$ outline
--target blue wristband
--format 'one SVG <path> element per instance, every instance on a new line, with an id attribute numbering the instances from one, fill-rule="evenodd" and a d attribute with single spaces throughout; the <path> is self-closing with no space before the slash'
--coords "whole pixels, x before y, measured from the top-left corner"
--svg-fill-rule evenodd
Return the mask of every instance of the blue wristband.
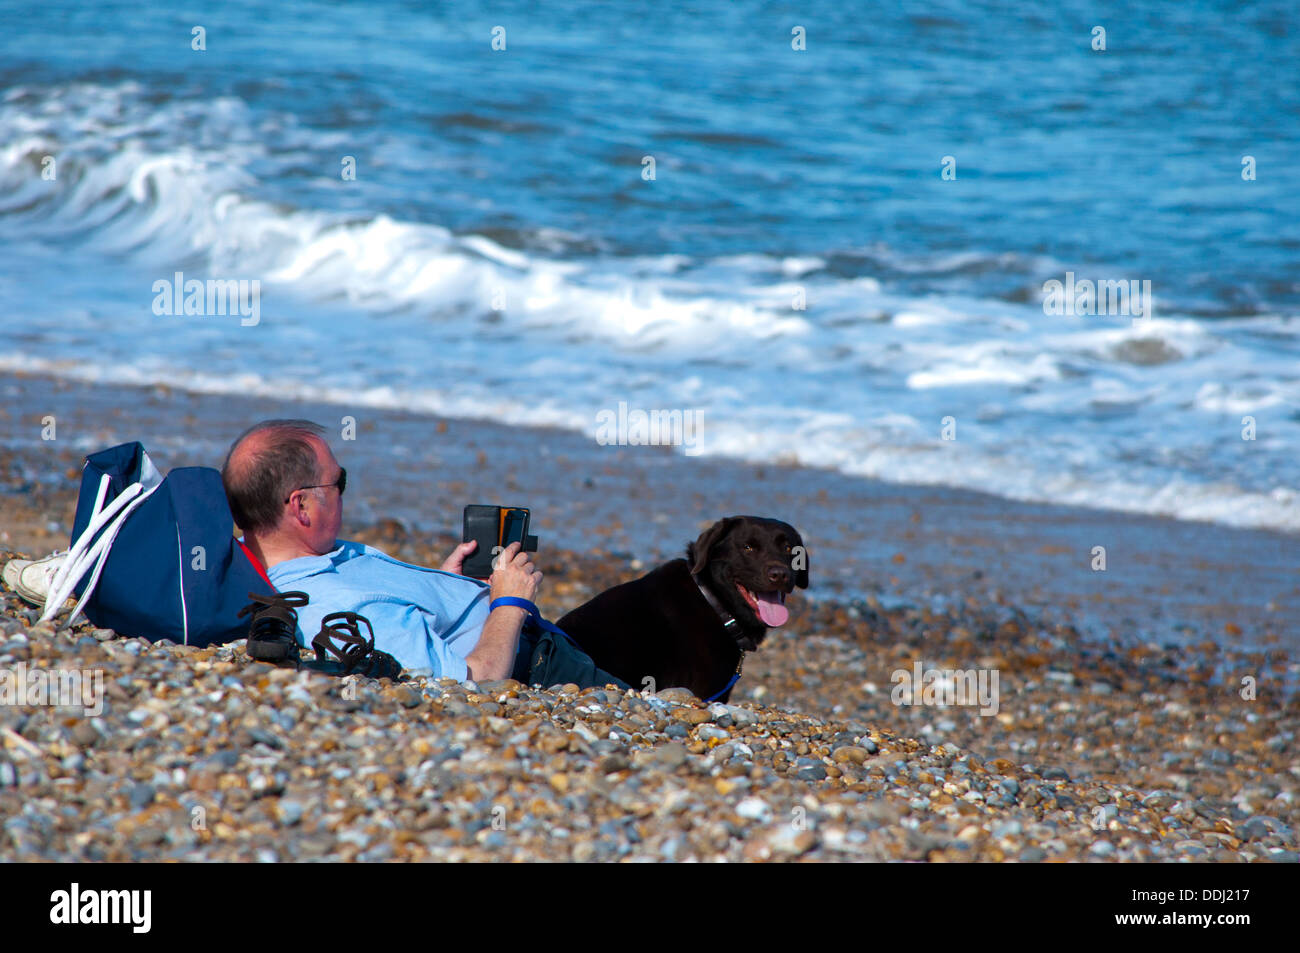
<path id="1" fill-rule="evenodd" d="M 531 617 L 540 618 L 540 611 L 534 603 L 526 599 L 519 597 L 500 597 L 491 601 L 489 607 L 490 612 L 499 607 L 506 606 L 520 607 L 526 610 Z"/>
<path id="2" fill-rule="evenodd" d="M 546 631 L 560 635 L 576 647 L 577 643 L 573 638 L 553 624 L 543 619 L 537 606 L 531 601 L 518 597 L 500 597 L 491 601 L 489 605 L 489 612 L 499 607 L 511 606 L 525 609 L 530 617 L 537 626 Z"/>

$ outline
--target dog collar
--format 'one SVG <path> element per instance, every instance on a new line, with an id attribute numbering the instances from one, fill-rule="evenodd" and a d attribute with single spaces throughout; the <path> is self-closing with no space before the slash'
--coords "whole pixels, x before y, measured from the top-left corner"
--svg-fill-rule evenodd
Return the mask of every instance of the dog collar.
<path id="1" fill-rule="evenodd" d="M 724 629 L 734 637 L 740 630 L 740 624 L 721 604 L 717 598 L 703 585 L 696 574 L 692 573 L 692 579 L 700 590 L 701 594 L 721 619 Z M 732 689 L 740 679 L 746 654 L 742 647 L 735 671 L 723 689 L 706 699 L 706 703 L 711 703 Z"/>
<path id="2" fill-rule="evenodd" d="M 706 600 L 722 620 L 724 629 L 733 636 L 740 630 L 740 624 L 722 605 L 719 601 L 700 581 L 697 575 L 692 573 L 693 580 Z"/>

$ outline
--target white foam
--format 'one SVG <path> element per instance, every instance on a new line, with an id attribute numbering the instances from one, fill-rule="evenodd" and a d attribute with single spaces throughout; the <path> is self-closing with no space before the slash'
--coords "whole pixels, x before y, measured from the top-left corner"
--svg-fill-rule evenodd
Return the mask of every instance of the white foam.
<path id="1" fill-rule="evenodd" d="M 41 371 L 90 381 L 156 383 L 203 392 L 285 397 L 594 432 L 597 411 L 627 399 L 644 408 L 698 408 L 705 413 L 698 452 L 762 461 L 786 460 L 897 482 L 968 487 L 1018 499 L 1071 503 L 1300 532 L 1291 448 L 1300 440 L 1299 322 L 1289 315 L 1210 323 L 1167 315 L 1136 323 L 1121 317 L 1045 316 L 1037 304 L 890 293 L 875 276 L 825 274 L 827 256 L 730 255 L 699 261 L 684 255 L 549 257 L 434 225 L 378 214 L 356 216 L 270 200 L 254 169 L 277 169 L 339 136 L 300 127 L 291 116 L 255 117 L 237 100 L 151 102 L 137 85 L 9 92 L 0 112 L 0 231 L 10 252 L 80 242 L 120 266 L 100 275 L 101 296 L 60 298 L 59 268 L 45 261 L 47 287 L 31 293 L 18 281 L 0 282 L 0 305 L 28 315 L 21 345 L 0 356 L 0 368 Z M 150 280 L 185 272 L 263 280 L 263 322 L 252 339 L 214 319 L 163 322 L 148 312 Z M 869 256 L 902 273 L 958 272 L 990 265 L 989 255 L 973 252 L 914 260 L 874 247 Z M 61 157 L 58 182 L 44 183 L 31 172 L 53 150 Z M 1241 418 L 1258 417 L 1258 440 L 1240 440 Z M 957 441 L 943 441 L 939 428 L 946 415 L 957 419 Z M 310 354 L 301 365 L 275 358 L 282 354 Z M 572 241 L 552 229 L 546 241 Z"/>

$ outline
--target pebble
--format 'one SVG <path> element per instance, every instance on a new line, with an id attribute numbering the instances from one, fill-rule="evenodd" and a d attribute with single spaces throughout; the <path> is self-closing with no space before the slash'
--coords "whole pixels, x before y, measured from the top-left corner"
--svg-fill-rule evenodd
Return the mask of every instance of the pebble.
<path id="1" fill-rule="evenodd" d="M 920 607 L 912 599 L 860 610 L 868 626 L 832 600 L 797 605 L 789 632 L 798 638 L 769 639 L 748 661 L 729 703 L 704 703 L 679 687 L 654 694 L 417 678 L 398 683 L 306 677 L 250 661 L 241 644 L 203 649 L 150 644 L 80 624 L 68 632 L 29 628 L 7 595 L 0 616 L 4 645 L 44 665 L 104 672 L 105 709 L 98 717 L 40 706 L 0 706 L 0 861 L 808 860 L 1296 861 L 1295 705 L 1245 706 L 1211 682 L 1209 662 L 1257 671 L 1262 659 L 1225 657 L 1201 664 L 1194 651 L 1090 646 L 1069 631 L 1024 624 L 1006 606 Z M 954 658 L 953 665 L 998 668 L 1002 695 L 998 714 L 892 705 L 887 670 L 912 658 Z M 559 554 L 590 585 L 618 581 L 602 560 Z M 557 614 L 580 601 L 574 589 L 552 607 Z"/>
<path id="2" fill-rule="evenodd" d="M 998 838 L 1010 838 L 1019 836 L 1023 830 L 1021 822 L 1014 820 L 1010 820 L 1001 822 L 995 825 L 990 832 L 993 837 Z"/>
<path id="3" fill-rule="evenodd" d="M 791 826 L 781 826 L 767 840 L 767 846 L 774 855 L 789 857 L 796 857 L 809 851 L 817 844 L 818 838 L 814 832 L 807 830 L 800 831 Z"/>
<path id="4" fill-rule="evenodd" d="M 281 798 L 276 805 L 277 818 L 283 826 L 293 826 L 301 822 L 305 808 L 301 802 L 293 799 Z"/>
<path id="5" fill-rule="evenodd" d="M 656 748 L 650 749 L 651 753 L 647 760 L 650 765 L 663 770 L 672 771 L 679 767 L 686 762 L 688 755 L 686 747 L 678 743 L 670 743 Z"/>
<path id="6" fill-rule="evenodd" d="M 681 704 L 690 704 L 698 701 L 695 695 L 687 689 L 676 687 L 671 687 L 658 692 L 656 696 L 659 700 L 667 702 L 675 702 Z"/>
<path id="7" fill-rule="evenodd" d="M 837 763 L 863 764 L 866 760 L 869 754 L 865 748 L 857 746 L 844 746 L 835 749 L 832 753 L 832 760 Z"/>
<path id="8" fill-rule="evenodd" d="M 817 781 L 827 778 L 826 766 L 819 761 L 808 758 L 801 758 L 796 761 L 794 776 L 801 780 L 808 781 Z"/>

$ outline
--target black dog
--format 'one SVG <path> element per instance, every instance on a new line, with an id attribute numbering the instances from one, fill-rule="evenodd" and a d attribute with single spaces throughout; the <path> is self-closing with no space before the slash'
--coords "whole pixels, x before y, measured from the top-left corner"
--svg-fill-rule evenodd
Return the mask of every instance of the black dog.
<path id="1" fill-rule="evenodd" d="M 756 649 L 770 627 L 783 625 L 789 619 L 784 597 L 796 587 L 809 587 L 807 554 L 798 531 L 780 520 L 735 515 L 718 521 L 686 548 L 686 559 L 675 559 L 640 578 L 605 591 L 558 620 L 559 627 L 574 637 L 597 665 L 637 688 L 685 687 L 701 698 L 727 701 L 746 652 Z"/>

